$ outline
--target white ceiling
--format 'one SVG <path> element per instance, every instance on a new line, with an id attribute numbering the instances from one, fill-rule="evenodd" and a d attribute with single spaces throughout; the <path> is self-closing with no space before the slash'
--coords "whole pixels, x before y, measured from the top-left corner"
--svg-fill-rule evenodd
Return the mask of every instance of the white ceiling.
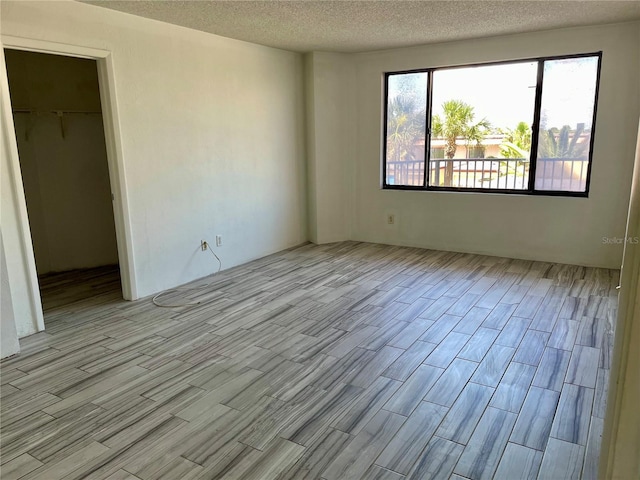
<path id="1" fill-rule="evenodd" d="M 272 0 L 268 1 L 142 0 L 80 0 L 91 4 L 236 39 L 299 52 L 314 51 L 359 52 L 463 39 L 574 26 L 621 22 L 640 19 L 640 1 L 456 1 L 394 1 L 314 1 L 308 0 L 286 1 Z"/>

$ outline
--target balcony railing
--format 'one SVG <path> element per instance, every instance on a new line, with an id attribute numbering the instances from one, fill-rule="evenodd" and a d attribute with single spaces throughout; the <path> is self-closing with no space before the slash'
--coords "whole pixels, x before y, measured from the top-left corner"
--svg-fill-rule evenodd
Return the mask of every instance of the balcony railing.
<path id="1" fill-rule="evenodd" d="M 537 161 L 535 177 L 535 186 L 537 190 L 571 191 L 582 192 L 586 192 L 586 186 L 588 167 L 588 159 L 582 158 L 541 158 Z"/>
<path id="2" fill-rule="evenodd" d="M 429 186 L 442 187 L 490 189 L 524 190 L 528 189 L 529 173 L 529 161 L 525 159 L 438 159 L 429 161 Z M 537 160 L 536 179 L 536 190 L 584 191 L 586 183 L 587 163 L 585 159 L 541 158 Z M 389 161 L 387 165 L 387 185 L 424 186 L 424 161 Z"/>

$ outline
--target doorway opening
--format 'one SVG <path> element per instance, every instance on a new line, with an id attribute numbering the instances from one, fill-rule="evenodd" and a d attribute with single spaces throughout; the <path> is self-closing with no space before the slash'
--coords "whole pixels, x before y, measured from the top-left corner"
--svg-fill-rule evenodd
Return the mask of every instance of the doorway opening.
<path id="1" fill-rule="evenodd" d="M 123 298 L 121 284 L 113 205 L 97 64 L 96 60 L 10 49 L 4 50 L 22 181 L 46 327 L 50 326 L 47 318 L 55 318 L 56 308 L 93 298 L 102 303 L 106 300 Z"/>

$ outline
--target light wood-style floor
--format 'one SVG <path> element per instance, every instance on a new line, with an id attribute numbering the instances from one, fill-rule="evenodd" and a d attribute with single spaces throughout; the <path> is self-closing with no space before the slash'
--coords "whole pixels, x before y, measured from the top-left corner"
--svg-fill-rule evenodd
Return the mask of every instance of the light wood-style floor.
<path id="1" fill-rule="evenodd" d="M 129 303 L 121 300 L 115 272 L 99 272 L 93 297 L 62 293 L 63 275 L 44 287 L 47 331 L 22 340 L 22 355 L 2 362 L 2 479 L 106 479 L 112 480 L 205 479 L 483 479 L 595 479 L 604 412 L 616 305 L 617 271 L 474 255 L 350 242 L 321 246 L 305 245 L 220 273 L 208 287 L 195 290 L 189 298 L 200 305 L 166 309 L 154 306 L 149 299 Z M 179 294 L 162 301 L 180 302 Z"/>

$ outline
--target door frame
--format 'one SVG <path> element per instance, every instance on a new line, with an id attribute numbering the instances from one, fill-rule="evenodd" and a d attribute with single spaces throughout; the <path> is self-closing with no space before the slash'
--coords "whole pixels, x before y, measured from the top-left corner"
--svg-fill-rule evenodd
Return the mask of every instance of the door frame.
<path id="1" fill-rule="evenodd" d="M 110 185 L 111 189 L 122 291 L 125 300 L 134 300 L 138 298 L 133 249 L 131 220 L 126 181 L 115 81 L 113 53 L 107 50 L 6 35 L 1 35 L 2 48 L 27 51 L 96 60 L 97 65 L 103 124 L 105 138 Z M 6 123 L 6 128 L 14 134 L 7 135 L 9 144 L 10 181 L 16 193 L 17 215 L 19 219 L 19 235 L 23 251 L 28 253 L 25 263 L 32 311 L 36 314 L 35 322 L 38 331 L 45 330 L 37 274 L 23 187 L 12 113 L 10 96 L 7 102 L 3 102 L 2 116 Z M 5 70 L 0 75 L 7 76 Z M 8 85 L 8 80 L 1 83 Z"/>
<path id="2" fill-rule="evenodd" d="M 612 354 L 607 403 L 602 440 L 598 478 L 617 479 L 636 478 L 640 469 L 640 460 L 637 452 L 640 441 L 640 433 L 638 426 L 637 406 L 640 399 L 640 381 L 637 374 L 640 363 L 640 357 L 637 353 L 637 347 L 640 343 L 640 245 L 637 241 L 640 237 L 640 127 L 639 125 L 632 185 L 625 237 L 625 245 L 620 279 L 618 313 Z"/>

